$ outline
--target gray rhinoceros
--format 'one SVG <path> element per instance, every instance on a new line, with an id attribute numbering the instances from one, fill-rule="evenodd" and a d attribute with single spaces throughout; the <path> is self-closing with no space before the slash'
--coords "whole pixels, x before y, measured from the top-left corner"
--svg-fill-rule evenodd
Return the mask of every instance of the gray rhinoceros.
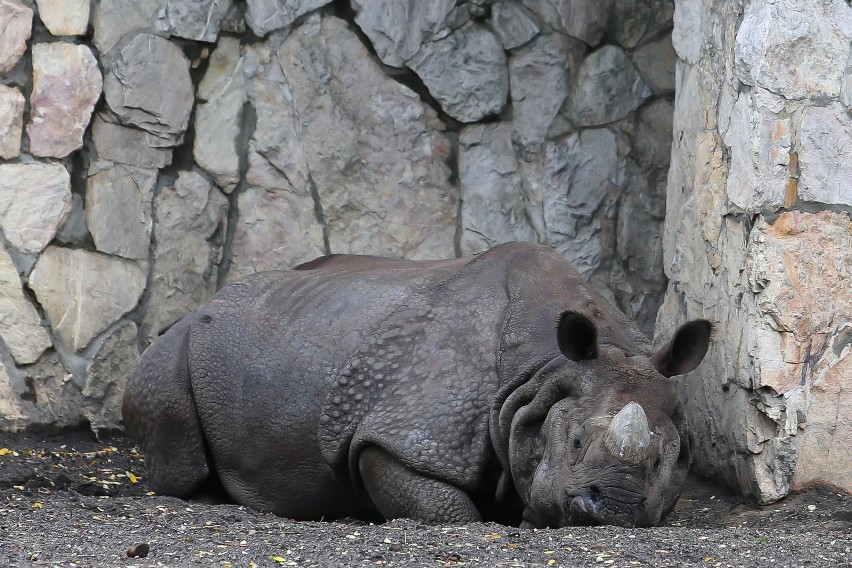
<path id="1" fill-rule="evenodd" d="M 327 256 L 292 270 L 257 273 L 222 289 L 204 306 L 180 320 L 146 350 L 127 385 L 122 408 L 126 427 L 142 443 L 152 490 L 186 499 L 221 490 L 234 502 L 295 519 L 409 517 L 428 522 L 461 523 L 483 519 L 534 527 L 608 523 L 645 526 L 657 524 L 677 501 L 691 461 L 688 425 L 671 377 L 695 369 L 706 353 L 713 326 L 703 319 L 684 324 L 666 346 L 654 354 L 647 340 L 624 315 L 596 293 L 564 258 L 546 246 L 512 242 L 473 257 L 436 261 L 407 261 L 355 256 Z"/>

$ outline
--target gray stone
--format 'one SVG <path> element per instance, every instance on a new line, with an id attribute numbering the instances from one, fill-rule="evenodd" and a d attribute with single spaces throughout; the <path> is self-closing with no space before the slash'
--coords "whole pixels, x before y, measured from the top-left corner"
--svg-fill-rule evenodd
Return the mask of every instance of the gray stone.
<path id="1" fill-rule="evenodd" d="M 844 0 L 778 0 L 774 2 L 753 2 L 746 5 L 743 19 L 736 36 L 735 59 L 735 71 L 738 79 L 749 85 L 761 87 L 790 99 L 813 97 L 838 97 L 849 56 L 849 47 L 852 42 L 852 10 Z"/>
<path id="2" fill-rule="evenodd" d="M 0 28 L 3 32 L 0 36 L 0 73 L 4 73 L 13 69 L 27 48 L 27 42 L 31 35 L 33 12 L 31 8 L 22 4 L 20 0 L 0 0 Z"/>
<path id="3" fill-rule="evenodd" d="M 474 23 L 470 23 L 446 37 L 426 42 L 421 46 L 420 51 L 406 63 L 423 81 L 432 96 L 436 99 L 447 114 L 462 122 L 474 122 L 490 115 L 498 113 L 506 103 L 509 84 L 506 56 L 500 43 L 492 32 Z"/>
<path id="4" fill-rule="evenodd" d="M 539 33 L 540 28 L 527 14 L 518 1 L 514 0 L 498 0 L 491 5 L 490 23 L 506 50 L 514 49 L 528 42 Z"/>
<path id="5" fill-rule="evenodd" d="M 670 162 L 674 106 L 672 100 L 661 98 L 644 106 L 638 113 L 636 130 L 633 140 L 633 156 L 639 165 L 648 170 L 656 168 L 666 169 Z"/>
<path id="6" fill-rule="evenodd" d="M 437 258 L 454 256 L 453 242 L 457 203 L 449 179 L 449 141 L 435 112 L 423 103 L 413 91 L 388 78 L 371 58 L 355 34 L 339 19 L 310 16 L 263 65 L 264 76 L 252 81 L 253 105 L 274 93 L 275 99 L 288 101 L 277 123 L 287 126 L 282 132 L 271 132 L 268 127 L 255 133 L 257 150 L 265 156 L 273 149 L 269 161 L 285 174 L 298 193 L 312 193 L 310 185 L 302 185 L 302 178 L 312 183 L 321 204 L 331 252 L 374 254 L 418 258 Z M 261 112 L 268 103 L 264 102 L 258 106 L 258 125 L 261 126 Z M 283 162 L 277 161 L 281 154 L 287 154 Z M 280 71 L 282 80 L 273 79 Z"/>
<path id="7" fill-rule="evenodd" d="M 0 410 L 0 428 L 7 431 L 19 431 L 27 428 L 40 429 L 48 428 L 53 430 L 78 428 L 83 423 L 82 408 L 82 399 L 79 386 L 68 371 L 63 366 L 59 356 L 55 352 L 45 357 L 36 364 L 22 369 L 6 366 L 0 362 L 0 395 L 9 394 L 14 402 L 10 405 L 11 414 Z"/>
<path id="8" fill-rule="evenodd" d="M 243 109 L 246 98 L 245 82 L 243 72 L 243 58 L 241 57 L 239 40 L 232 38 L 222 38 L 211 57 L 209 67 L 199 87 L 197 96 L 200 101 L 196 109 L 193 154 L 197 163 L 215 177 L 218 185 L 227 192 L 231 192 L 238 182 L 240 175 L 240 160 L 238 142 L 240 137 Z"/>
<path id="9" fill-rule="evenodd" d="M 509 59 L 509 71 L 513 109 L 513 124 L 516 140 L 523 145 L 537 145 L 544 142 L 568 95 L 569 76 L 573 75 L 584 52 L 584 44 L 571 38 L 555 35 L 543 35 L 512 54 Z"/>
<path id="10" fill-rule="evenodd" d="M 522 0 L 523 4 L 539 16 L 556 31 L 572 36 L 591 46 L 599 44 L 606 28 L 611 0 Z"/>
<path id="11" fill-rule="evenodd" d="M 137 334 L 137 327 L 133 322 L 125 321 L 119 324 L 105 339 L 87 366 L 85 383 L 82 392 L 82 413 L 89 422 L 91 428 L 97 436 L 103 434 L 122 430 L 121 406 L 127 378 L 134 368 L 140 355 Z"/>
<path id="12" fill-rule="evenodd" d="M 94 3 L 93 18 L 94 35 L 93 42 L 102 55 L 107 54 L 125 36 L 133 32 L 153 30 L 155 26 L 161 28 L 168 28 L 167 24 L 162 22 L 161 18 L 165 16 L 166 0 L 100 0 Z"/>
<path id="13" fill-rule="evenodd" d="M 440 0 L 428 2 L 417 0 L 396 0 L 392 2 L 370 2 L 363 0 L 352 0 L 351 4 L 356 13 L 355 21 L 370 40 L 380 59 L 387 65 L 401 67 L 418 53 L 423 43 L 446 36 L 449 30 L 445 23 L 456 7 L 457 0 Z"/>
<path id="14" fill-rule="evenodd" d="M 849 156 L 852 151 L 852 122 L 849 115 L 840 104 L 836 103 L 826 107 L 809 107 L 802 112 L 798 158 L 800 171 L 799 198 L 806 201 L 852 206 L 852 161 Z"/>
<path id="15" fill-rule="evenodd" d="M 538 241 L 537 236 L 528 217 L 528 204 L 523 193 L 521 179 L 511 140 L 512 127 L 508 122 L 464 127 L 460 134 L 459 163 L 459 180 L 462 204 L 461 213 L 462 224 L 461 251 L 463 255 L 474 254 L 488 249 L 500 243 L 511 241 Z"/>
<path id="16" fill-rule="evenodd" d="M 157 179 L 157 172 L 118 164 L 98 172 L 88 178 L 86 184 L 86 221 L 97 250 L 131 259 L 148 259 L 152 224 L 152 206 L 153 192 Z"/>
<path id="17" fill-rule="evenodd" d="M 144 290 L 146 281 L 146 270 L 134 262 L 89 251 L 51 246 L 42 253 L 29 278 L 29 284 L 47 315 L 53 330 L 63 345 L 78 352 L 86 347 L 92 339 L 105 330 L 136 306 Z"/>
<path id="18" fill-rule="evenodd" d="M 0 226 L 7 242 L 22 252 L 33 253 L 40 253 L 53 238 L 71 210 L 71 189 L 69 172 L 60 164 L 0 164 Z"/>
<path id="19" fill-rule="evenodd" d="M 51 344 L 50 337 L 41 322 L 41 317 L 25 295 L 21 280 L 11 257 L 4 247 L 0 244 L 0 315 L 0 337 L 5 343 L 16 363 L 23 365 L 34 363 Z"/>
<path id="20" fill-rule="evenodd" d="M 331 2 L 331 0 L 247 0 L 248 9 L 245 15 L 246 23 L 256 35 L 263 37 L 269 32 L 289 26 L 298 18 Z"/>
<path id="21" fill-rule="evenodd" d="M 33 89 L 30 100 L 31 106 L 31 120 L 27 127 L 30 141 L 30 152 L 36 156 L 62 158 L 83 146 L 82 137 L 89 124 L 94 106 L 102 92 L 103 80 L 96 60 L 89 47 L 60 42 L 34 44 L 33 49 Z"/>
<path id="22" fill-rule="evenodd" d="M 727 188 L 728 197 L 733 204 L 748 212 L 773 211 L 783 206 L 788 183 L 791 146 L 791 124 L 789 118 L 777 118 L 767 109 L 759 107 L 760 101 L 756 98 L 755 89 L 750 93 L 741 93 L 736 104 L 723 142 L 730 148 L 731 162 Z"/>
<path id="23" fill-rule="evenodd" d="M 190 63 L 178 47 L 166 39 L 147 33 L 137 33 L 107 56 L 104 63 L 106 74 L 104 85 L 105 98 L 110 109 L 122 124 L 135 126 L 149 133 L 148 145 L 154 147 L 167 147 L 179 144 L 186 129 L 193 103 L 194 90 L 189 71 Z"/>
<path id="24" fill-rule="evenodd" d="M 234 7 L 233 0 L 167 0 L 166 9 L 170 35 L 205 42 L 216 42 L 223 22 Z"/>
<path id="25" fill-rule="evenodd" d="M 622 47 L 631 49 L 642 43 L 645 38 L 652 37 L 658 33 L 672 26 L 673 16 L 675 12 L 675 0 L 613 0 L 610 13 L 610 25 L 614 39 Z"/>
<path id="26" fill-rule="evenodd" d="M 24 97 L 17 87 L 8 87 L 0 84 L 0 158 L 7 160 L 17 157 L 20 153 L 23 124 L 23 114 L 25 103 Z"/>
<path id="27" fill-rule="evenodd" d="M 238 196 L 238 217 L 232 247 L 232 263 L 226 279 L 230 282 L 259 271 L 292 267 L 326 253 L 322 230 L 314 211 L 314 201 L 307 188 L 293 186 L 290 180 L 255 151 L 249 154 L 249 168 L 246 179 L 249 187 Z"/>
<path id="28" fill-rule="evenodd" d="M 161 329 L 207 301 L 216 289 L 229 205 L 226 196 L 196 171 L 181 171 L 172 187 L 165 187 L 155 200 L 157 220 L 154 231 L 154 242 L 149 293 L 142 325 L 143 337 L 153 339 Z"/>
<path id="29" fill-rule="evenodd" d="M 62 36 L 85 35 L 88 26 L 90 11 L 90 0 L 35 0 L 38 8 L 39 17 L 53 36 Z"/>
<path id="30" fill-rule="evenodd" d="M 623 165 L 618 153 L 615 135 L 607 129 L 592 129 L 573 134 L 558 142 L 550 142 L 545 145 L 541 165 L 541 176 L 544 223 L 546 230 L 546 242 L 571 261 L 584 277 L 588 278 L 600 265 L 605 254 L 601 234 L 604 215 L 602 207 L 609 193 L 620 189 L 619 185 L 624 183 L 620 171 Z"/>
<path id="31" fill-rule="evenodd" d="M 675 0 L 674 25 L 672 36 L 673 46 L 679 58 L 690 64 L 695 64 L 698 60 L 702 46 L 702 26 L 703 20 L 702 3 L 694 0 Z"/>
<path id="32" fill-rule="evenodd" d="M 651 92 L 622 49 L 608 44 L 590 55 L 580 66 L 577 74 L 575 86 L 569 106 L 569 117 L 577 124 L 583 126 L 600 125 L 618 120 L 628 115 L 650 96 Z"/>
<path id="33" fill-rule="evenodd" d="M 655 94 L 675 92 L 675 66 L 677 55 L 672 44 L 671 35 L 666 35 L 658 40 L 647 44 L 634 51 L 632 58 L 633 63 L 645 82 Z"/>
<path id="34" fill-rule="evenodd" d="M 171 164 L 173 151 L 171 148 L 162 148 L 150 147 L 147 143 L 147 138 L 150 134 L 136 128 L 123 126 L 114 122 L 116 119 L 104 113 L 97 113 L 93 119 L 91 135 L 99 159 L 141 168 L 158 169 Z"/>
<path id="35" fill-rule="evenodd" d="M 71 211 L 62 226 L 56 235 L 56 239 L 62 243 L 81 247 L 89 245 L 91 240 L 86 223 L 85 212 L 81 196 L 75 193 L 72 196 L 72 204 Z"/>

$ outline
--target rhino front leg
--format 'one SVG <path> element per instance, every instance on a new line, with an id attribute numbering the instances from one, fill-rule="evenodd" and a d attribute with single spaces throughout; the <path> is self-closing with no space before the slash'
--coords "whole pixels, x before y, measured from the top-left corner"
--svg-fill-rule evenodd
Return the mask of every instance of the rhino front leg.
<path id="1" fill-rule="evenodd" d="M 428 523 L 446 523 L 457 524 L 481 521 L 481 515 L 467 494 L 458 488 L 439 480 L 424 476 L 407 467 L 382 449 L 371 446 L 362 450 L 359 461 L 360 473 L 367 491 L 374 504 L 385 519 L 402 518 L 410 518 Z"/>

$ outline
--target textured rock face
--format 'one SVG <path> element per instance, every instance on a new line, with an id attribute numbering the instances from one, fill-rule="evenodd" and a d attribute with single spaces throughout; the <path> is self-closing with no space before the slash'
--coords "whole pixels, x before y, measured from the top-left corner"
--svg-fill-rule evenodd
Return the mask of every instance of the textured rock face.
<path id="1" fill-rule="evenodd" d="M 138 33 L 106 57 L 105 65 L 107 73 L 104 83 L 104 94 L 110 109 L 122 124 L 140 128 L 150 135 L 146 137 L 147 145 L 158 148 L 172 146 L 182 142 L 193 104 L 193 87 L 189 72 L 190 62 L 176 45 L 161 37 L 146 33 Z"/>
<path id="2" fill-rule="evenodd" d="M 846 397 L 852 377 L 850 370 L 850 217 L 845 209 L 852 201 L 848 153 L 852 124 L 844 97 L 844 77 L 848 75 L 852 6 L 840 0 L 775 1 L 728 4 L 720 11 L 714 2 L 677 2 L 674 43 L 679 59 L 672 159 L 669 182 L 664 253 L 669 289 L 658 317 L 657 333 L 663 337 L 675 324 L 699 314 L 719 321 L 718 338 L 702 368 L 684 384 L 689 417 L 697 432 L 697 469 L 710 473 L 764 502 L 776 501 L 791 490 L 822 482 L 852 491 L 848 446 L 852 410 Z M 711 48 L 725 43 L 727 50 Z"/>
<path id="3" fill-rule="evenodd" d="M 16 363 L 21 364 L 33 364 L 51 344 L 50 337 L 42 326 L 40 317 L 35 308 L 25 296 L 21 280 L 11 257 L 4 247 L 0 247 L 0 314 L 4 314 L 0 321 L 0 337 L 4 341 Z"/>
<path id="4" fill-rule="evenodd" d="M 122 398 L 127 379 L 134 367 L 140 355 L 137 334 L 137 328 L 134 323 L 125 321 L 107 336 L 86 369 L 86 380 L 82 390 L 82 412 L 96 434 L 104 432 L 118 431 L 122 429 L 120 418 Z"/>
<path id="5" fill-rule="evenodd" d="M 111 168 L 103 170 L 93 175 L 87 180 L 86 201 L 86 221 L 97 250 L 131 259 L 147 259 L 152 227 L 151 205 L 157 172 L 120 165 L 116 165 Z"/>
<path id="6" fill-rule="evenodd" d="M 298 18 L 331 2 L 331 0 L 247 0 L 246 22 L 255 34 L 262 37 L 271 31 L 289 26 Z"/>
<path id="7" fill-rule="evenodd" d="M 87 46 L 60 42 L 33 45 L 33 91 L 31 97 L 31 120 L 27 127 L 30 140 L 30 151 L 36 156 L 62 158 L 83 145 L 82 136 L 88 126 L 94 106 L 101 94 L 103 82 L 95 57 Z"/>
<path id="8" fill-rule="evenodd" d="M 0 227 L 6 240 L 21 252 L 34 253 L 41 252 L 54 237 L 59 227 L 70 212 L 71 198 L 70 176 L 66 168 L 58 164 L 0 164 Z"/>
<path id="9" fill-rule="evenodd" d="M 0 85 L 0 158 L 7 160 L 17 157 L 20 153 L 23 122 L 23 114 L 25 101 L 24 97 L 18 88 Z"/>
<path id="10" fill-rule="evenodd" d="M 32 9 L 22 4 L 21 0 L 0 0 L 0 28 L 3 32 L 0 36 L 0 73 L 4 73 L 13 69 L 27 48 L 26 42 L 30 38 L 33 15 Z"/>
<path id="11" fill-rule="evenodd" d="M 40 18 L 52 35 L 57 36 L 85 35 L 89 23 L 90 7 L 90 0 L 36 0 Z"/>
<path id="12" fill-rule="evenodd" d="M 29 284 L 44 309 L 54 331 L 64 345 L 76 351 L 83 350 L 95 336 L 136 306 L 144 290 L 146 281 L 146 271 L 136 263 L 84 250 L 50 247 L 42 253 L 29 278 Z"/>
<path id="13" fill-rule="evenodd" d="M 142 327 L 146 337 L 152 340 L 163 327 L 172 323 L 196 307 L 206 302 L 216 289 L 221 250 L 225 234 L 228 202 L 223 193 L 198 173 L 182 171 L 172 187 L 165 187 L 157 197 L 155 205 L 158 220 L 155 232 L 149 295 Z"/>

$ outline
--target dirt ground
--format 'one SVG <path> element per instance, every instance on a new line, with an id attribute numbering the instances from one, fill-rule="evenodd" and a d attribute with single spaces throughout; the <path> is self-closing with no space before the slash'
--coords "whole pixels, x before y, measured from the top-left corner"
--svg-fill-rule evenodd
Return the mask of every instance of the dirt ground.
<path id="1" fill-rule="evenodd" d="M 617 527 L 581 527 L 530 531 L 492 524 L 457 526 L 427 526 L 403 519 L 384 524 L 296 522 L 232 505 L 204 505 L 151 494 L 146 486 L 144 460 L 131 440 L 118 437 L 98 442 L 88 433 L 66 433 L 60 436 L 0 435 L 0 565 L 5 566 L 346 566 L 727 566 L 852 566 L 852 496 L 820 488 L 793 495 L 778 503 L 762 508 L 694 479 L 664 526 L 651 529 L 629 529 Z"/>

